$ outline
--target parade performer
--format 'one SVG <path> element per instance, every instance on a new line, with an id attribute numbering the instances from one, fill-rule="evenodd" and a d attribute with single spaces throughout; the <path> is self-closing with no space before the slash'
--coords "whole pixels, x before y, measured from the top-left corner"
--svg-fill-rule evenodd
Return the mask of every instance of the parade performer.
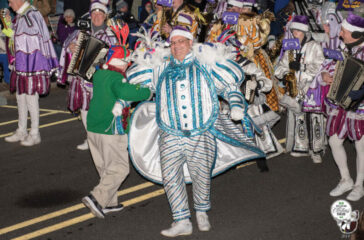
<path id="1" fill-rule="evenodd" d="M 330 196 L 337 197 L 348 191 L 352 190 L 347 197 L 348 200 L 357 201 L 364 196 L 363 182 L 364 180 L 364 138 L 362 137 L 364 132 L 364 101 L 361 102 L 357 110 L 353 111 L 347 111 L 336 105 L 330 100 L 326 98 L 327 125 L 326 132 L 329 137 L 329 144 L 331 148 L 334 159 L 339 169 L 341 178 L 339 184 L 330 192 Z M 346 56 L 350 55 L 357 59 L 364 60 L 364 18 L 353 14 L 349 13 L 348 17 L 342 22 L 340 36 L 343 40 L 346 46 Z M 355 185 L 350 175 L 347 163 L 347 156 L 343 144 L 346 137 L 355 142 L 356 156 L 356 162 L 357 172 Z M 364 95 L 363 85 L 359 91 L 351 91 L 349 97 L 353 100 L 360 101 Z M 326 75 L 322 74 L 323 81 L 330 85 L 333 80 L 333 71 L 328 71 Z"/>
<path id="2" fill-rule="evenodd" d="M 286 146 L 286 150 L 293 156 L 303 156 L 310 155 L 314 162 L 317 163 L 322 161 L 319 153 L 323 151 L 324 145 L 323 141 L 324 135 L 324 118 L 322 114 L 306 113 L 302 112 L 302 103 L 306 95 L 308 89 L 310 85 L 324 61 L 324 57 L 322 49 L 319 43 L 311 39 L 308 24 L 308 18 L 305 16 L 296 15 L 292 20 L 289 31 L 291 31 L 293 36 L 299 40 L 299 48 L 295 50 L 290 50 L 286 51 L 277 66 L 275 73 L 278 79 L 284 79 L 288 86 L 286 94 L 280 99 L 280 104 L 287 108 Z"/>
<path id="3" fill-rule="evenodd" d="M 257 93 L 254 101 L 250 103 L 248 111 L 250 115 L 263 131 L 262 135 L 256 135 L 256 140 L 259 148 L 263 150 L 268 158 L 276 156 L 283 152 L 283 148 L 273 133 L 271 129 L 280 119 L 279 115 L 271 109 L 278 110 L 278 100 L 273 82 L 273 67 L 268 56 L 261 47 L 266 43 L 269 30 L 269 26 L 270 18 L 268 12 L 258 16 L 253 10 L 256 6 L 255 1 L 249 0 L 232 0 L 228 1 L 226 16 L 230 12 L 239 14 L 239 19 L 236 23 L 224 21 L 222 18 L 212 27 L 208 37 L 208 42 L 222 42 L 228 45 L 236 47 L 238 54 L 236 60 L 247 75 L 256 76 L 256 81 L 246 81 L 244 86 L 245 90 L 244 95 L 248 96 L 248 91 L 252 91 L 254 96 Z M 257 89 L 250 87 L 254 85 Z"/>
<path id="4" fill-rule="evenodd" d="M 41 142 L 39 130 L 39 95 L 44 95 L 48 94 L 50 86 L 50 79 L 53 74 L 57 74 L 59 65 L 56 54 L 51 41 L 49 32 L 45 22 L 39 11 L 24 0 L 9 0 L 9 6 L 17 13 L 13 25 L 8 24 L 8 28 L 4 28 L 3 31 L 9 38 L 10 48 L 14 58 L 11 63 L 11 70 L 10 91 L 15 92 L 18 106 L 18 128 L 14 134 L 4 139 L 8 142 L 16 142 L 21 141 L 21 145 L 26 146 L 32 146 Z M 28 113 L 29 111 L 31 122 L 31 131 L 27 134 L 27 123 Z M 10 23 L 10 15 L 7 15 L 7 22 Z"/>
<path id="5" fill-rule="evenodd" d="M 172 30 L 176 26 L 187 26 L 195 38 L 197 36 L 199 27 L 199 22 L 203 21 L 203 16 L 199 13 L 199 9 L 187 3 L 183 0 L 173 0 L 172 7 L 163 6 L 162 10 L 157 13 L 157 18 L 153 25 L 151 32 L 158 32 L 165 41 L 169 36 Z"/>
<path id="6" fill-rule="evenodd" d="M 244 97 L 240 92 L 239 87 L 244 78 L 244 74 L 241 69 L 234 61 L 227 59 L 224 50 L 224 46 L 220 44 L 221 49 L 213 46 L 201 44 L 193 45 L 193 36 L 189 30 L 182 27 L 176 27 L 171 34 L 171 49 L 163 50 L 163 48 L 148 49 L 144 47 L 136 50 L 134 60 L 136 65 L 131 66 L 127 73 L 129 83 L 140 83 L 151 88 L 156 94 L 156 103 L 145 103 L 138 107 L 133 116 L 129 138 L 131 158 L 138 171 L 146 177 L 157 182 L 162 182 L 171 208 L 174 221 L 171 228 L 161 231 L 162 235 L 172 237 L 191 234 L 192 230 L 185 181 L 192 180 L 194 205 L 198 227 L 200 231 L 209 231 L 211 227 L 206 212 L 211 208 L 210 195 L 211 175 L 216 175 L 237 163 L 251 159 L 264 157 L 264 153 L 255 146 L 254 135 L 250 119 L 246 112 L 247 108 Z M 230 116 L 221 114 L 219 108 L 218 95 L 227 100 L 231 106 Z M 245 123 L 243 130 L 231 121 L 230 117 L 235 120 L 241 120 Z M 188 171 L 190 176 L 188 180 L 184 175 Z"/>
<path id="7" fill-rule="evenodd" d="M 69 90 L 68 109 L 74 113 L 81 112 L 81 119 L 86 130 L 87 128 L 86 120 L 87 118 L 87 112 L 89 107 L 89 103 L 92 97 L 92 83 L 78 76 L 68 75 L 67 70 L 69 64 L 72 56 L 76 51 L 78 46 L 75 45 L 80 34 L 80 30 L 77 30 L 70 35 L 64 43 L 60 59 L 61 71 L 58 81 L 59 84 L 64 85 L 68 82 L 69 84 Z M 115 44 L 117 40 L 111 29 L 107 26 L 105 22 L 107 15 L 108 8 L 106 7 L 107 0 L 103 0 L 103 2 L 97 1 L 93 1 L 90 6 L 91 24 L 91 29 L 87 30 L 87 33 L 105 42 L 106 44 L 111 45 Z M 88 149 L 87 139 L 82 144 L 78 145 L 76 149 L 84 150 Z"/>
<path id="8" fill-rule="evenodd" d="M 326 35 L 325 41 L 321 43 L 324 53 L 325 59 L 319 71 L 312 82 L 308 90 L 305 98 L 303 104 L 303 110 L 307 112 L 325 113 L 325 107 L 324 100 L 329 90 L 330 85 L 326 84 L 322 79 L 322 74 L 327 74 L 332 75 L 334 71 L 334 67 L 338 59 L 342 56 L 341 49 L 343 44 L 339 37 L 341 29 L 341 23 L 343 19 L 340 13 L 336 11 L 336 7 L 335 3 L 331 2 L 326 2 L 322 7 L 321 22 L 325 31 Z"/>
<path id="9" fill-rule="evenodd" d="M 96 217 L 103 219 L 105 214 L 122 210 L 123 206 L 118 202 L 117 191 L 121 184 L 129 173 L 128 143 L 127 134 L 129 129 L 130 101 L 139 101 L 146 100 L 151 97 L 151 91 L 147 88 L 142 88 L 138 85 L 129 84 L 123 76 L 128 66 L 130 58 L 130 52 L 125 46 L 127 34 L 123 36 L 123 42 L 122 46 L 114 46 L 109 49 L 109 58 L 103 69 L 97 70 L 93 77 L 93 95 L 87 116 L 87 136 L 93 160 L 100 177 L 98 185 L 94 187 L 90 194 L 82 199 L 83 203 L 87 206 Z M 128 24 L 123 27 L 128 29 Z"/>

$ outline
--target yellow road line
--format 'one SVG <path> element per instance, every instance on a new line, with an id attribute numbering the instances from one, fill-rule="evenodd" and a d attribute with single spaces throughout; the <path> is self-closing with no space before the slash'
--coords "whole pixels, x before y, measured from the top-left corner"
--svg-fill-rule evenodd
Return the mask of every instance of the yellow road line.
<path id="1" fill-rule="evenodd" d="M 36 231 L 11 239 L 14 240 L 27 240 L 35 238 L 43 235 L 49 233 L 68 227 L 75 224 L 83 222 L 92 218 L 94 218 L 94 214 L 89 213 L 68 220 Z M 130 206 L 148 199 L 156 197 L 161 195 L 164 194 L 164 190 L 160 189 L 140 196 L 123 202 L 122 203 L 125 207 Z"/>
<path id="2" fill-rule="evenodd" d="M 0 123 L 0 126 L 6 125 L 18 122 L 18 120 L 11 120 L 13 121 L 9 121 Z M 43 117 L 45 116 L 57 114 L 57 112 L 50 112 L 42 114 L 41 114 L 38 116 Z M 27 118 L 30 119 L 30 117 Z"/>
<path id="3" fill-rule="evenodd" d="M 23 222 L 7 227 L 0 229 L 0 235 L 26 227 L 35 224 L 54 218 L 80 209 L 85 207 L 82 203 L 69 207 L 58 211 L 57 211 L 32 219 Z M 126 195 L 127 194 L 140 190 L 153 186 L 154 184 L 150 182 L 146 182 L 141 184 L 119 191 L 118 192 L 118 196 Z"/>
<path id="4" fill-rule="evenodd" d="M 70 111 L 57 110 L 49 109 L 44 109 L 42 108 L 38 110 L 48 112 L 50 112 L 63 113 L 70 114 Z M 7 105 L 1 105 L 0 107 L 15 109 L 17 109 L 17 106 Z"/>
<path id="5" fill-rule="evenodd" d="M 48 124 L 40 125 L 39 128 L 43 128 L 56 125 L 69 122 L 76 120 L 78 120 L 78 117 L 74 117 L 74 118 L 67 119 L 59 121 L 53 122 Z M 8 133 L 0 135 L 0 138 L 3 138 L 9 136 L 13 134 L 13 132 L 9 132 L 11 133 Z M 30 130 L 30 128 L 27 129 Z"/>
<path id="6" fill-rule="evenodd" d="M 236 167 L 236 169 L 238 169 L 252 165 L 256 163 L 255 161 L 253 162 L 244 163 Z"/>

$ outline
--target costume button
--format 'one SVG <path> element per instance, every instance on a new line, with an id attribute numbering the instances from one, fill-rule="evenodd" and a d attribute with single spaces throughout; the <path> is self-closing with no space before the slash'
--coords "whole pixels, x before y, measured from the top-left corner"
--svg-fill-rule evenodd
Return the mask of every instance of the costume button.
<path id="1" fill-rule="evenodd" d="M 183 105 L 182 108 L 182 109 L 186 110 L 184 109 L 187 109 L 187 106 Z"/>
<path id="2" fill-rule="evenodd" d="M 187 118 L 187 115 L 185 114 L 183 114 L 183 118 Z"/>
<path id="3" fill-rule="evenodd" d="M 191 132 L 187 130 L 183 130 L 182 133 L 184 136 L 189 137 L 191 134 Z"/>
<path id="4" fill-rule="evenodd" d="M 185 95 L 182 95 L 181 98 L 183 100 L 186 98 Z"/>
<path id="5" fill-rule="evenodd" d="M 187 123 L 183 126 L 188 127 L 188 124 Z"/>
<path id="6" fill-rule="evenodd" d="M 181 84 L 180 86 L 183 90 L 185 88 L 185 84 Z"/>

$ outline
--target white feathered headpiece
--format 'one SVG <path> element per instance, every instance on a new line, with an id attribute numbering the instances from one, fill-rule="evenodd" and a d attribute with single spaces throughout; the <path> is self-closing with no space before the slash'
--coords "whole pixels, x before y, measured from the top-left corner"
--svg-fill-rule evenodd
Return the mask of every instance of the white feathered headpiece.
<path id="1" fill-rule="evenodd" d="M 159 36 L 156 34 L 152 36 L 152 32 L 146 30 L 142 25 L 143 34 L 142 32 L 134 33 L 131 35 L 139 37 L 139 38 L 136 44 L 137 47 L 133 53 L 131 58 L 135 63 L 150 66 L 158 66 L 163 63 L 170 53 L 170 48 L 164 48 L 163 44 L 158 40 Z"/>

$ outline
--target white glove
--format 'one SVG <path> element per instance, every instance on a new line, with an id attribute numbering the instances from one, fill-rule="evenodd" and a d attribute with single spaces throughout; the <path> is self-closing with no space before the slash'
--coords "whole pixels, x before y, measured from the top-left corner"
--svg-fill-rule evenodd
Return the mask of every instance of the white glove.
<path id="1" fill-rule="evenodd" d="M 123 115 L 122 114 L 123 108 L 122 104 L 118 101 L 116 101 L 113 107 L 112 112 L 115 117 Z"/>
<path id="2" fill-rule="evenodd" d="M 244 117 L 245 116 L 244 109 L 243 109 L 239 107 L 233 107 L 231 110 L 231 111 L 230 115 L 232 120 L 237 121 L 242 120 Z"/>
<path id="3" fill-rule="evenodd" d="M 274 40 L 270 40 L 268 43 L 268 49 L 272 50 L 276 43 L 276 41 Z"/>

